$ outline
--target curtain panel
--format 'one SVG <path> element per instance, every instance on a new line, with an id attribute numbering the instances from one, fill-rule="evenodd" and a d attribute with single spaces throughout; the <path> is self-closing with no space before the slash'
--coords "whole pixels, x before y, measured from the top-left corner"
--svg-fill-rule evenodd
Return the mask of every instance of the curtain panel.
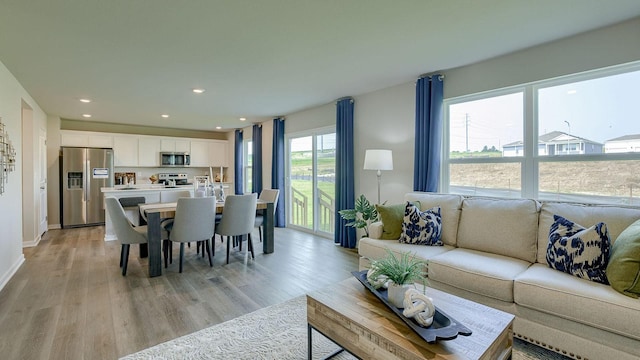
<path id="1" fill-rule="evenodd" d="M 414 164 L 414 183 L 413 190 L 418 191 L 437 192 L 440 173 L 443 115 L 443 77 L 439 75 L 433 75 L 419 78 L 416 84 L 416 106 L 415 129 Z"/>
<path id="2" fill-rule="evenodd" d="M 258 194 L 262 191 L 263 187 L 263 177 L 262 154 L 262 125 L 258 124 L 253 125 L 252 144 L 252 192 Z"/>
<path id="3" fill-rule="evenodd" d="M 335 209 L 335 221 L 334 242 L 348 248 L 353 248 L 357 247 L 356 228 L 344 226 L 350 221 L 342 219 L 339 213 L 340 210 L 349 209 L 353 209 L 355 205 L 354 174 L 354 102 L 352 98 L 345 98 L 337 101 L 336 132 L 336 160 Z"/>
<path id="4" fill-rule="evenodd" d="M 235 130 L 234 155 L 234 164 L 235 182 L 234 186 L 235 194 L 239 195 L 244 193 L 243 186 L 244 181 L 243 180 L 243 131 L 239 129 Z"/>
<path id="5" fill-rule="evenodd" d="M 280 190 L 278 198 L 278 203 L 275 214 L 275 227 L 286 227 L 285 210 L 286 206 L 284 201 L 285 197 L 285 120 L 282 118 L 275 118 L 273 121 L 273 145 L 272 149 L 273 153 L 272 166 L 272 181 L 271 188 Z"/>

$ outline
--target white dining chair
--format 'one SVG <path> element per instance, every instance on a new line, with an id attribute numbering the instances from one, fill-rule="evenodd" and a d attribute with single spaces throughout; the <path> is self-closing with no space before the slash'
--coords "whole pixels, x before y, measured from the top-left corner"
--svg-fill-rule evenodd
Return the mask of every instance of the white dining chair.
<path id="1" fill-rule="evenodd" d="M 205 248 L 208 255 L 210 266 L 213 266 L 212 257 L 213 256 L 209 241 L 213 238 L 215 229 L 215 223 L 216 201 L 215 197 L 210 197 L 188 198 L 182 197 L 177 200 L 177 203 L 174 220 L 170 228 L 168 240 L 180 243 L 180 254 L 179 271 L 181 274 L 183 269 L 184 249 L 184 244 L 192 242 L 204 242 L 203 247 L 203 254 Z M 167 259 L 169 242 L 166 242 L 164 247 L 165 263 L 165 267 L 167 267 Z"/>
<path id="2" fill-rule="evenodd" d="M 215 233 L 226 237 L 227 245 L 227 257 L 226 262 L 229 263 L 230 250 L 231 246 L 232 238 L 247 235 L 248 239 L 248 247 L 247 251 L 251 253 L 251 257 L 255 258 L 253 246 L 251 237 L 251 233 L 254 227 L 256 213 L 257 193 L 245 195 L 230 195 L 226 196 L 221 220 L 215 229 Z"/>
<path id="3" fill-rule="evenodd" d="M 126 216 L 123 208 L 118 200 L 113 197 L 107 197 L 105 200 L 105 204 L 114 228 L 117 237 L 121 244 L 120 265 L 122 269 L 122 275 L 125 276 L 127 271 L 128 260 L 130 247 L 131 244 L 144 244 L 148 243 L 147 236 L 147 226 L 140 226 L 134 227 Z M 166 232 L 164 234 L 166 237 Z"/>
<path id="4" fill-rule="evenodd" d="M 265 201 L 269 202 L 273 202 L 273 208 L 275 213 L 278 202 L 279 194 L 279 189 L 263 189 L 260 194 L 259 199 Z M 259 238 L 262 243 L 262 230 L 264 222 L 264 217 L 261 213 L 256 215 L 255 221 L 254 223 L 254 227 L 257 227 L 259 232 Z"/>

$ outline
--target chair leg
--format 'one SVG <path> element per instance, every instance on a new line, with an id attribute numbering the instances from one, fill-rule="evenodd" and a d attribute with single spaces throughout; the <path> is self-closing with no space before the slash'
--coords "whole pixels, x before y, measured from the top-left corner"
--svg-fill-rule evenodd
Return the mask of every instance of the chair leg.
<path id="1" fill-rule="evenodd" d="M 179 272 L 182 273 L 183 267 L 184 248 L 184 243 L 181 242 L 180 245 L 180 251 L 179 268 Z"/>
<path id="2" fill-rule="evenodd" d="M 239 236 L 237 237 L 239 244 L 239 251 L 242 251 L 243 236 Z"/>
<path id="3" fill-rule="evenodd" d="M 205 244 L 208 256 L 210 265 L 210 267 L 213 267 L 212 258 L 212 256 L 210 248 L 209 239 L 207 239 L 206 241 L 205 239 Z"/>
<path id="4" fill-rule="evenodd" d="M 250 251 L 252 259 L 255 259 L 254 252 L 254 251 L 251 234 L 249 232 L 248 237 L 248 251 Z"/>
<path id="5" fill-rule="evenodd" d="M 121 247 L 120 262 L 120 268 L 122 268 L 124 263 L 124 245 L 123 243 Z"/>
<path id="6" fill-rule="evenodd" d="M 262 241 L 262 226 L 260 226 L 258 227 L 259 233 L 259 239 L 261 243 Z"/>
<path id="7" fill-rule="evenodd" d="M 233 237 L 227 236 L 227 254 L 226 263 L 229 264 L 230 250 L 231 243 L 229 242 L 233 241 Z"/>
<path id="8" fill-rule="evenodd" d="M 124 261 L 122 269 L 122 275 L 125 276 L 126 274 L 127 269 L 128 261 L 129 254 L 130 244 L 123 244 L 122 247 L 123 247 L 124 255 Z"/>
<path id="9" fill-rule="evenodd" d="M 164 263 L 166 269 L 168 266 L 168 260 L 169 242 L 171 240 L 165 240 L 167 239 L 163 240 L 163 247 Z"/>
<path id="10" fill-rule="evenodd" d="M 215 233 L 214 235 L 211 239 L 211 249 L 212 257 L 215 256 Z"/>

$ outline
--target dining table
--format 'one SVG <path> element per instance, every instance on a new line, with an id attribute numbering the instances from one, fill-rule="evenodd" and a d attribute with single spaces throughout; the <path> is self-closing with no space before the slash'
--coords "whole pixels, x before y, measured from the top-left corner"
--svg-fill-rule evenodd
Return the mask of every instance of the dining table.
<path id="1" fill-rule="evenodd" d="M 162 234 L 161 223 L 162 220 L 175 217 L 177 202 L 161 203 L 139 204 L 140 214 L 147 218 L 147 234 L 148 246 L 149 268 L 149 276 L 153 277 L 162 275 L 161 232 Z M 274 203 L 258 199 L 256 206 L 256 211 L 261 211 L 264 217 L 263 230 L 263 253 L 268 254 L 274 252 Z M 224 202 L 216 202 L 216 213 L 224 215 Z"/>

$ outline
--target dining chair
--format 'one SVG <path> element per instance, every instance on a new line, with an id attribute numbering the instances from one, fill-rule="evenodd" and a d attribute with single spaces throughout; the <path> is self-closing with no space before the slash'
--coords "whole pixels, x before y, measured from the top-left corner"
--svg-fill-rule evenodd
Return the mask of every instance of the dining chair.
<path id="1" fill-rule="evenodd" d="M 251 237 L 251 233 L 254 227 L 256 213 L 257 193 L 243 195 L 230 195 L 226 196 L 223 209 L 222 217 L 219 224 L 215 227 L 215 233 L 226 237 L 227 245 L 227 257 L 226 262 L 228 265 L 232 238 L 248 235 L 248 247 L 247 251 L 251 253 L 251 257 L 255 259 L 253 246 Z"/>
<path id="2" fill-rule="evenodd" d="M 107 197 L 105 200 L 106 207 L 115 231 L 117 237 L 121 244 L 120 265 L 122 269 L 122 275 L 125 276 L 127 271 L 130 244 L 144 244 L 148 243 L 147 236 L 147 226 L 140 226 L 134 227 L 126 216 L 123 208 L 117 199 L 113 197 Z"/>
<path id="3" fill-rule="evenodd" d="M 278 202 L 279 194 L 279 189 L 263 189 L 260 194 L 259 199 L 265 201 L 269 202 L 273 202 L 273 208 L 275 213 Z M 256 214 L 255 222 L 254 223 L 254 227 L 257 227 L 259 231 L 259 238 L 262 243 L 262 230 L 264 222 L 264 217 L 260 210 L 260 214 Z"/>
<path id="4" fill-rule="evenodd" d="M 181 274 L 183 269 L 184 249 L 184 243 L 204 241 L 203 250 L 206 249 L 208 255 L 210 266 L 213 266 L 212 259 L 212 252 L 209 241 L 213 238 L 215 229 L 215 222 L 216 202 L 215 197 L 207 197 L 189 198 L 183 197 L 178 199 L 175 213 L 175 217 L 170 227 L 168 240 L 180 243 L 180 254 L 179 271 Z M 166 242 L 164 247 L 165 263 L 165 267 L 167 267 L 167 257 L 170 243 Z"/>

